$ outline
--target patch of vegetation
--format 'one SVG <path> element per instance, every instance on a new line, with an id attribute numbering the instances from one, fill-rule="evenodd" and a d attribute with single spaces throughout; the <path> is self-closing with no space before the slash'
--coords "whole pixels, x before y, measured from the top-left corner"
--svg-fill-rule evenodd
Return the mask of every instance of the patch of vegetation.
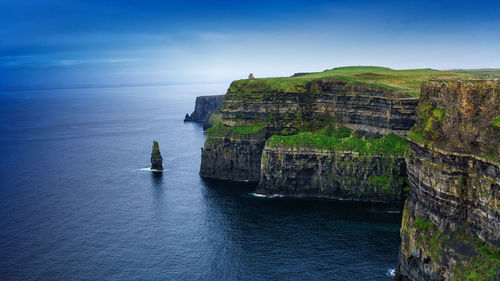
<path id="1" fill-rule="evenodd" d="M 379 138 L 361 138 L 352 133 L 352 130 L 347 128 L 333 129 L 326 128 L 313 133 L 309 132 L 304 132 L 289 136 L 274 135 L 268 140 L 268 144 L 272 147 L 278 145 L 282 145 L 290 147 L 302 147 L 306 146 L 322 149 L 326 149 L 338 151 L 352 151 L 367 154 L 404 155 L 408 149 L 408 143 L 406 139 L 394 134 L 389 134 Z"/>
<path id="2" fill-rule="evenodd" d="M 500 163 L 500 158 L 493 155 L 484 155 L 485 158 L 491 161 Z"/>
<path id="3" fill-rule="evenodd" d="M 470 249 L 470 252 L 464 257 L 461 255 L 454 270 L 454 280 L 472 280 L 487 281 L 499 280 L 500 276 L 500 248 L 484 242 L 462 231 L 447 231 L 447 233 L 442 232 L 430 221 L 417 217 L 412 224 L 415 230 L 405 228 L 401 229 L 408 238 L 413 232 L 415 241 L 434 261 L 441 261 L 444 252 L 454 255 L 455 251 L 448 251 L 449 248 L 455 248 Z M 403 216 L 407 216 L 404 212 Z"/>
<path id="4" fill-rule="evenodd" d="M 253 134 L 258 132 L 262 130 L 266 127 L 264 124 L 252 124 L 250 125 L 246 125 L 234 126 L 231 128 L 233 133 L 238 134 Z"/>
<path id="5" fill-rule="evenodd" d="M 413 225 L 415 228 L 422 230 L 422 229 L 426 229 L 432 225 L 434 224 L 430 221 L 426 221 L 425 219 L 418 217 L 417 217 L 414 222 Z"/>
<path id="6" fill-rule="evenodd" d="M 425 101 L 421 101 L 417 108 L 417 121 L 408 134 L 408 138 L 420 143 L 431 145 L 439 138 L 439 126 L 443 123 L 446 116 L 446 111 L 441 108 L 433 107 L 429 102 Z"/>
<path id="7" fill-rule="evenodd" d="M 208 119 L 208 124 L 212 126 L 217 124 L 221 122 L 222 122 L 222 114 L 217 114 L 213 113 L 212 115 L 211 113 L 209 120 Z"/>
<path id="8" fill-rule="evenodd" d="M 155 139 L 153 142 L 152 153 L 153 155 L 157 155 L 160 154 L 159 145 L 157 141 Z"/>
<path id="9" fill-rule="evenodd" d="M 469 237 L 464 234 L 456 236 L 460 239 L 462 243 L 470 245 L 474 250 L 475 254 L 465 261 L 459 261 L 455 271 L 455 276 L 456 280 L 492 281 L 500 279 L 500 248 L 488 244 L 482 241 Z"/>
<path id="10" fill-rule="evenodd" d="M 441 108 L 435 108 L 432 110 L 432 114 L 433 118 L 434 118 L 441 122 L 444 121 L 446 114 L 445 110 Z"/>
<path id="11" fill-rule="evenodd" d="M 368 181 L 385 191 L 389 190 L 391 182 L 392 182 L 392 178 L 388 176 L 373 176 L 368 178 Z"/>
<path id="12" fill-rule="evenodd" d="M 334 129 L 329 126 L 326 126 L 316 131 L 315 133 L 319 135 L 324 135 L 330 137 L 341 138 L 345 138 L 349 137 L 353 134 L 353 130 L 350 129 L 346 127 L 342 127 L 338 129 Z"/>
<path id="13" fill-rule="evenodd" d="M 227 135 L 227 134 L 231 132 L 231 128 L 225 126 L 220 122 L 218 123 L 207 130 L 207 135 L 210 136 L 222 137 Z"/>
<path id="14" fill-rule="evenodd" d="M 414 231 L 410 231 L 407 229 L 403 229 L 407 232 L 404 233 L 414 233 L 414 238 L 418 245 L 423 249 L 430 255 L 433 260 L 437 261 L 441 260 L 441 255 L 444 251 L 445 245 L 450 240 L 450 234 L 445 234 L 438 229 L 431 221 L 428 221 L 420 217 L 416 217 L 412 224 Z"/>
<path id="15" fill-rule="evenodd" d="M 398 180 L 398 184 L 399 186 L 403 186 L 403 189 L 401 190 L 401 194 L 403 197 L 407 197 L 409 193 L 410 189 L 408 177 L 406 176 L 401 176 L 396 180 Z"/>
<path id="16" fill-rule="evenodd" d="M 232 135 L 230 134 L 244 135 L 253 134 L 258 132 L 264 129 L 266 125 L 262 124 L 259 124 L 241 125 L 230 127 L 225 126 L 220 122 L 218 123 L 207 130 L 207 135 L 210 136 L 222 137 Z"/>
<path id="17" fill-rule="evenodd" d="M 494 126 L 500 128 L 500 118 L 498 118 L 494 120 L 490 123 Z"/>
<path id="18" fill-rule="evenodd" d="M 405 185 L 403 188 L 402 192 L 404 193 L 402 194 L 405 198 L 406 197 L 408 196 L 411 189 L 412 188 L 408 185 Z"/>

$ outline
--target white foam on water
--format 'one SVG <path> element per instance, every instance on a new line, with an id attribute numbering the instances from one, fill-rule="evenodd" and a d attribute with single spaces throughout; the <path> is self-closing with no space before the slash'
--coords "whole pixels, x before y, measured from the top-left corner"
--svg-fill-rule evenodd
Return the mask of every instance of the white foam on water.
<path id="1" fill-rule="evenodd" d="M 399 213 L 402 212 L 398 210 L 394 211 L 389 210 L 389 211 L 386 212 L 389 213 Z"/>
<path id="2" fill-rule="evenodd" d="M 249 195 L 260 198 L 280 198 L 285 196 L 279 194 L 267 195 L 256 193 L 250 193 Z"/>
<path id="3" fill-rule="evenodd" d="M 394 268 L 392 269 L 388 269 L 386 273 L 387 277 L 388 276 L 394 277 L 396 272 L 396 269 Z"/>
<path id="4" fill-rule="evenodd" d="M 261 194 L 255 193 L 250 193 L 251 196 L 262 198 L 268 197 L 269 196 Z"/>
<path id="5" fill-rule="evenodd" d="M 158 172 L 162 172 L 166 171 L 166 169 L 162 170 L 152 169 L 149 167 L 145 167 L 147 168 L 142 168 L 138 170 L 143 171 Z"/>

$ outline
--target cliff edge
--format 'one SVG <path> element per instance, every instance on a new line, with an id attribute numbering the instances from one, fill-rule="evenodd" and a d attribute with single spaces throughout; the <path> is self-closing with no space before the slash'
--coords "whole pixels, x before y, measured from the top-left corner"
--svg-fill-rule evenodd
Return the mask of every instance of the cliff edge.
<path id="1" fill-rule="evenodd" d="M 222 102 L 225 95 L 214 95 L 212 96 L 200 96 L 196 98 L 195 109 L 191 115 L 186 114 L 184 121 L 187 122 L 196 122 L 203 123 L 203 129 L 205 130 L 207 129 L 219 120 L 216 121 L 215 119 L 220 119 L 220 112 L 222 107 Z M 212 115 L 219 115 L 218 117 L 214 116 L 211 118 L 215 120 L 210 120 Z"/>
<path id="2" fill-rule="evenodd" d="M 411 189 L 404 208 L 401 232 L 401 245 L 396 280 L 500 280 L 500 131 L 500 83 L 491 81 L 433 81 L 423 84 L 419 105 L 417 111 L 418 121 L 409 133 L 410 149 L 406 162 Z"/>

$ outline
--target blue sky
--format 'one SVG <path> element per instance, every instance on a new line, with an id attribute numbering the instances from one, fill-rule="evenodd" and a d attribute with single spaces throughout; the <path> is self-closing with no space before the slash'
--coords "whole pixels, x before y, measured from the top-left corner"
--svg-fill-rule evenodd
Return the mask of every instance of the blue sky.
<path id="1" fill-rule="evenodd" d="M 256 77 L 289 75 L 301 71 L 318 71 L 344 65 L 378 65 L 396 68 L 421 68 L 428 67 L 440 69 L 461 68 L 500 67 L 500 1 L 334 1 L 310 0 L 272 1 L 134 1 L 12 1 L 0 0 L 0 89 L 48 87 L 61 87 L 131 83 L 172 82 L 224 82 L 246 77 L 252 71 Z"/>

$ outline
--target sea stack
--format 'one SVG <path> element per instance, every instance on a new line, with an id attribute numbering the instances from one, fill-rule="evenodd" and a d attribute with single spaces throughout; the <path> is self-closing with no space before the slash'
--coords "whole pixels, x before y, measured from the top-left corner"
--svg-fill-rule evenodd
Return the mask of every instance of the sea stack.
<path id="1" fill-rule="evenodd" d="M 163 170 L 162 161 L 162 157 L 159 149 L 159 145 L 157 141 L 153 141 L 153 144 L 151 156 L 151 169 L 154 170 L 162 171 Z"/>

